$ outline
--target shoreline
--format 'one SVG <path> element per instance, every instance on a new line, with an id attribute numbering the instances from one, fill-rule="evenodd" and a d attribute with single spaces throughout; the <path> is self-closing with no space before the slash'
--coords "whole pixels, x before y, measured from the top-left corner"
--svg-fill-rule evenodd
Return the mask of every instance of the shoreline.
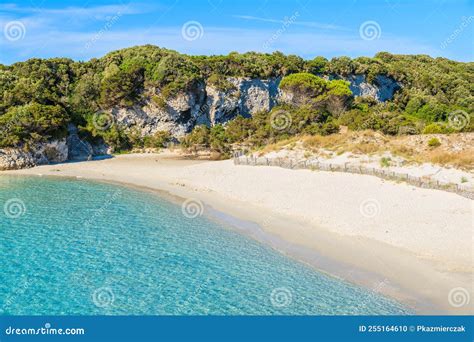
<path id="1" fill-rule="evenodd" d="M 226 224 L 290 257 L 294 258 L 320 271 L 390 297 L 415 310 L 416 314 L 472 314 L 472 308 L 469 304 L 463 307 L 457 308 L 449 304 L 448 295 L 453 288 L 462 287 L 472 292 L 472 261 L 467 260 L 464 265 L 453 260 L 448 260 L 442 265 L 431 255 L 416 255 L 408 246 L 404 248 L 360 234 L 349 234 L 340 229 L 331 231 L 322 225 L 318 225 L 286 212 L 272 210 L 265 199 L 271 199 L 271 194 L 264 194 L 260 202 L 251 202 L 226 189 L 221 192 L 213 190 L 212 178 L 207 182 L 191 181 L 186 177 L 202 169 L 209 168 L 220 169 L 224 175 L 231 167 L 224 161 L 215 162 L 205 161 L 180 160 L 165 154 L 151 155 L 126 155 L 104 160 L 41 166 L 30 169 L 1 172 L 7 175 L 37 175 L 79 178 L 115 183 L 153 191 L 159 195 L 168 194 L 175 197 L 177 203 L 187 198 L 194 198 L 205 203 L 207 215 Z M 281 172 L 307 172 L 306 177 L 312 177 L 311 171 L 282 170 Z M 278 192 L 282 197 L 292 194 L 284 189 Z M 240 166 L 230 170 L 238 173 L 244 167 Z M 237 191 L 238 184 L 231 185 L 229 189 Z M 367 177 L 371 176 L 351 175 L 349 177 Z M 460 236 L 458 243 L 462 243 L 464 239 Z M 435 190 L 417 190 L 430 192 Z M 331 177 L 324 173 L 323 177 Z"/>

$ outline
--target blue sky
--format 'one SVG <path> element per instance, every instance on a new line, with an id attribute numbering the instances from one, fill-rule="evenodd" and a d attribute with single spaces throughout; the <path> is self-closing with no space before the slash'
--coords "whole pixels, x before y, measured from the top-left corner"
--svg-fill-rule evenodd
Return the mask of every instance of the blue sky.
<path id="1" fill-rule="evenodd" d="M 99 57 L 113 50 L 135 45 L 152 44 L 191 54 L 226 54 L 232 51 L 254 51 L 269 52 L 277 50 L 310 58 L 320 55 L 327 57 L 346 55 L 351 57 L 372 56 L 379 51 L 407 54 L 426 54 L 445 57 L 461 61 L 473 61 L 474 19 L 474 0 L 431 1 L 383 0 L 374 1 L 352 0 L 343 1 L 277 0 L 227 0 L 99 1 L 78 1 L 36 0 L 13 2 L 3 0 L 0 6 L 0 63 L 8 64 L 34 57 L 68 57 L 77 60 L 87 60 L 93 57 Z"/>

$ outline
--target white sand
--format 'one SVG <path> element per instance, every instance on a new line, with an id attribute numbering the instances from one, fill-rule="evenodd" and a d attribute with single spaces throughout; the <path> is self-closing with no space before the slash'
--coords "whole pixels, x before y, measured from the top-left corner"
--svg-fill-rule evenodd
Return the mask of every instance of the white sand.
<path id="1" fill-rule="evenodd" d="M 71 176 L 120 182 L 167 191 L 180 197 L 198 199 L 218 210 L 260 224 L 276 247 L 323 270 L 394 297 L 414 307 L 421 313 L 434 314 L 443 313 L 462 314 L 473 313 L 474 215 L 474 202 L 452 193 L 418 188 L 404 184 L 397 184 L 370 176 L 302 170 L 290 170 L 274 167 L 233 166 L 232 161 L 202 162 L 178 160 L 167 154 L 157 155 L 123 155 L 107 160 L 44 166 L 7 173 Z M 454 288 L 464 288 L 469 294 L 470 303 L 457 308 L 449 303 L 449 293 Z"/>

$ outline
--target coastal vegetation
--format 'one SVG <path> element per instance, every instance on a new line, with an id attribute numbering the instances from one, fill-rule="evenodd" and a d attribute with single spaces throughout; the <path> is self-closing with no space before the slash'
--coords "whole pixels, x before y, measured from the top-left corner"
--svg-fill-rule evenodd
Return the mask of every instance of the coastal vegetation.
<path id="1" fill-rule="evenodd" d="M 302 135 L 293 137 L 260 147 L 254 152 L 258 156 L 262 156 L 283 151 L 288 151 L 300 156 L 295 159 L 329 158 L 349 154 L 353 156 L 372 157 L 380 160 L 380 166 L 387 167 L 394 164 L 394 159 L 402 160 L 407 164 L 418 165 L 424 163 L 430 163 L 469 171 L 474 170 L 474 135 L 461 133 L 428 135 L 408 135 L 390 136 L 370 130 L 362 131 L 349 131 L 337 134 L 325 135 Z M 354 161 L 351 157 L 348 161 Z"/>
<path id="2" fill-rule="evenodd" d="M 76 124 L 82 138 L 92 142 L 105 142 L 117 150 L 130 149 L 134 147 L 161 147 L 173 140 L 169 132 L 159 132 L 152 136 L 142 136 L 136 132 L 114 125 L 105 129 L 96 129 L 93 119 L 95 113 L 116 108 L 130 108 L 145 101 L 150 96 L 157 107 L 166 107 L 166 99 L 196 88 L 203 81 L 222 91 L 236 90 L 228 77 L 267 78 L 281 77 L 280 90 L 292 96 L 291 100 L 281 103 L 268 112 L 261 112 L 249 117 L 239 116 L 224 124 L 216 124 L 211 127 L 196 125 L 192 131 L 180 141 L 186 148 L 201 146 L 228 155 L 235 144 L 259 147 L 299 135 L 326 136 L 338 132 L 341 125 L 355 131 L 374 130 L 389 135 L 470 132 L 474 131 L 474 120 L 468 120 L 474 109 L 474 63 L 463 63 L 441 58 L 434 58 L 424 55 L 395 55 L 385 52 L 378 53 L 373 58 L 363 57 L 355 58 L 341 57 L 328 60 L 321 56 L 308 61 L 294 55 L 285 55 L 279 52 L 268 54 L 250 52 L 241 54 L 234 52 L 224 56 L 190 56 L 156 46 L 144 45 L 112 52 L 101 58 L 83 62 L 77 62 L 66 58 L 32 59 L 7 66 L 0 64 L 0 147 L 19 147 L 46 140 L 66 136 L 68 123 Z M 367 82 L 378 85 L 378 75 L 384 75 L 400 83 L 401 87 L 390 101 L 379 102 L 367 97 L 354 97 L 344 76 L 364 74 Z M 467 120 L 462 126 L 450 124 L 449 114 L 454 112 L 461 113 Z"/>
<path id="3" fill-rule="evenodd" d="M 14 146 L 23 142 L 28 143 L 44 142 L 51 138 L 66 136 L 65 124 L 67 123 L 68 119 L 65 109 L 58 105 L 44 105 L 33 102 L 31 103 L 19 106 L 14 106 L 9 108 L 4 115 L 0 116 L 0 146 Z"/>

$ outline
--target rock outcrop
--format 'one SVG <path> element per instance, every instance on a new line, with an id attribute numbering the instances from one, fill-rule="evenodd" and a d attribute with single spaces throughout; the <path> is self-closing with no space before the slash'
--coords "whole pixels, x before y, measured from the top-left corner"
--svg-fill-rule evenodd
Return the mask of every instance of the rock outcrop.
<path id="1" fill-rule="evenodd" d="M 13 148 L 6 148 L 4 149 L 0 149 L 0 171 L 7 170 L 12 170 L 33 167 L 35 164 L 35 162 L 31 154 L 31 153 L 23 151 L 19 149 Z"/>
<path id="2" fill-rule="evenodd" d="M 168 131 L 175 137 L 179 138 L 191 131 L 194 126 L 203 124 L 210 126 L 225 123 L 239 115 L 250 117 L 259 111 L 269 111 L 279 102 L 288 102 L 289 99 L 284 99 L 284 94 L 278 88 L 281 78 L 266 79 L 238 78 L 229 77 L 227 81 L 233 86 L 225 90 L 219 89 L 211 84 L 200 83 L 188 92 L 181 92 L 165 100 L 159 105 L 153 101 L 153 95 L 159 95 L 159 91 L 152 92 L 143 103 L 135 105 L 129 108 L 112 108 L 109 113 L 117 124 L 127 129 L 136 131 L 143 136 L 151 135 L 159 131 Z M 372 83 L 367 82 L 365 75 L 359 74 L 346 77 L 328 76 L 329 79 L 340 78 L 350 81 L 350 88 L 355 96 L 365 96 L 372 97 L 378 101 L 382 102 L 393 98 L 394 94 L 402 85 L 386 75 L 378 75 Z"/>
<path id="3" fill-rule="evenodd" d="M 371 97 L 380 102 L 384 102 L 392 99 L 396 91 L 401 88 L 401 84 L 396 81 L 392 78 L 385 75 L 377 75 L 372 83 L 368 82 L 364 74 L 357 74 L 346 77 L 333 76 L 329 78 L 341 79 L 342 78 L 350 83 L 350 88 L 352 92 L 355 97 L 364 96 Z"/>
<path id="4" fill-rule="evenodd" d="M 143 136 L 151 135 L 159 131 L 169 131 L 174 137 L 180 137 L 191 131 L 194 126 L 202 124 L 210 126 L 220 123 L 224 123 L 234 118 L 239 114 L 249 117 L 260 111 L 269 111 L 277 102 L 279 94 L 278 86 L 280 78 L 265 80 L 246 78 L 227 78 L 233 86 L 227 90 L 220 90 L 209 84 L 200 83 L 188 92 L 181 92 L 172 97 L 167 99 L 160 106 L 153 101 L 153 95 L 148 96 L 144 103 L 135 105 L 129 108 L 111 108 L 110 113 L 116 123 L 125 128 L 138 131 Z"/>
<path id="5" fill-rule="evenodd" d="M 67 138 L 59 140 L 54 140 L 43 143 L 39 143 L 28 148 L 8 148 L 0 149 L 0 170 L 12 170 L 32 167 L 37 165 L 41 165 L 55 163 L 61 163 L 67 161 L 83 161 L 92 159 L 95 156 L 105 155 L 110 152 L 109 147 L 103 144 L 97 145 L 92 145 L 87 141 L 80 139 L 76 126 L 69 124 Z"/>
<path id="6" fill-rule="evenodd" d="M 32 154 L 36 165 L 46 164 L 51 163 L 60 163 L 68 160 L 68 147 L 66 142 L 66 138 L 61 140 L 54 140 L 50 142 L 38 144 L 32 148 Z"/>
<path id="7" fill-rule="evenodd" d="M 79 161 L 90 160 L 94 154 L 93 146 L 88 142 L 83 140 L 79 138 L 77 127 L 71 124 L 68 127 L 67 147 L 68 149 L 68 159 L 74 161 Z"/>
<path id="8" fill-rule="evenodd" d="M 143 136 L 151 135 L 159 131 L 168 131 L 174 136 L 179 137 L 190 131 L 194 126 L 197 120 L 202 114 L 201 108 L 204 102 L 205 92 L 204 84 L 200 84 L 187 93 L 179 93 L 172 97 L 165 100 L 163 104 L 159 105 L 153 101 L 153 94 L 149 95 L 144 103 L 135 105 L 129 108 L 111 108 L 110 113 L 115 123 L 125 128 L 137 130 Z"/>
<path id="9" fill-rule="evenodd" d="M 240 95 L 240 104 L 239 108 L 240 112 L 243 116 L 250 116 L 258 112 L 271 110 L 277 103 L 279 94 L 279 89 L 278 87 L 281 80 L 279 77 L 274 79 L 265 80 L 253 79 L 246 79 L 240 80 L 238 84 Z"/>
<path id="10" fill-rule="evenodd" d="M 226 91 L 221 91 L 210 85 L 206 86 L 206 101 L 201 110 L 201 114 L 198 118 L 196 124 L 212 125 L 226 122 L 238 115 L 240 95 L 237 87 Z"/>
<path id="11" fill-rule="evenodd" d="M 68 158 L 68 149 L 65 138 L 62 140 L 54 140 L 50 142 L 37 144 L 33 147 L 27 150 L 19 148 L 10 148 L 0 149 L 0 170 L 9 170 L 26 168 L 44 164 L 65 162 Z"/>
<path id="12" fill-rule="evenodd" d="M 276 105 L 279 94 L 278 86 L 281 80 L 280 78 L 275 78 L 267 80 L 244 78 L 229 78 L 228 80 L 234 87 L 226 91 L 216 89 L 211 85 L 206 86 L 206 101 L 201 110 L 202 114 L 198 123 L 213 125 L 220 123 L 224 123 L 234 118 L 239 114 L 245 117 L 250 117 L 258 112 L 265 111 L 269 111 Z"/>

